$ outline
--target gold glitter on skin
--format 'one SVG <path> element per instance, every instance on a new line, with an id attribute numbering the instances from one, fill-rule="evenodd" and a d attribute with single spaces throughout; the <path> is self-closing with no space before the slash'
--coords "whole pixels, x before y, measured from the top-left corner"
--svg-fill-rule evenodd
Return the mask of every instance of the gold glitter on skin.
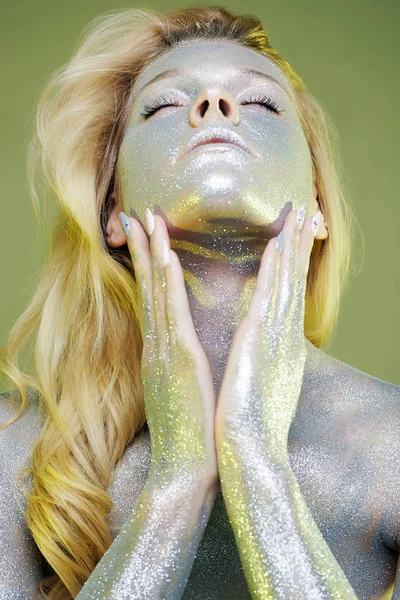
<path id="1" fill-rule="evenodd" d="M 296 222 L 296 212 L 291 211 L 283 227 L 284 245 L 281 255 L 271 243 L 262 259 L 257 285 L 248 313 L 237 332 L 229 356 L 218 401 L 216 420 L 216 441 L 220 479 L 227 510 L 237 542 L 245 574 L 253 598 L 261 600 L 283 600 L 289 598 L 356 600 L 356 596 L 313 520 L 290 468 L 287 450 L 288 434 L 300 394 L 307 352 L 304 340 L 304 296 L 309 257 L 314 237 L 310 227 L 311 219 L 307 219 L 300 235 Z"/>
<path id="2" fill-rule="evenodd" d="M 199 543 L 208 520 L 217 491 L 217 473 L 214 440 L 214 423 L 215 399 L 210 370 L 191 323 L 188 308 L 181 302 L 178 309 L 177 295 L 184 296 L 184 280 L 175 254 L 164 263 L 165 252 L 162 248 L 166 233 L 165 225 L 160 217 L 149 216 L 148 226 L 151 232 L 150 245 L 140 224 L 130 219 L 131 230 L 128 242 L 138 283 L 145 337 L 142 368 L 147 425 L 151 436 L 151 461 L 148 478 L 135 507 L 112 546 L 104 555 L 77 596 L 80 600 L 98 598 L 121 600 L 149 598 L 180 598 L 186 585 Z"/>
<path id="3" fill-rule="evenodd" d="M 252 50 L 232 43 L 214 41 L 205 43 L 190 43 L 173 49 L 149 65 L 134 86 L 130 117 L 118 160 L 118 169 L 122 187 L 123 204 L 127 213 L 132 206 L 136 217 L 145 222 L 145 211 L 147 207 L 157 213 L 156 207 L 160 207 L 164 216 L 175 227 L 183 229 L 188 239 L 195 233 L 222 235 L 224 226 L 215 222 L 215 219 L 230 219 L 225 227 L 235 229 L 237 238 L 251 232 L 245 227 L 258 228 L 259 237 L 266 238 L 264 227 L 268 224 L 272 225 L 269 237 L 278 234 L 283 225 L 284 216 L 290 209 L 309 204 L 311 192 L 311 159 L 307 143 L 293 103 L 281 87 L 267 79 L 254 79 L 241 74 L 243 68 L 250 67 L 275 76 L 288 88 L 284 76 L 271 61 Z M 197 117 L 193 102 L 207 86 L 208 90 L 231 95 L 240 107 L 240 120 L 237 124 L 223 115 L 215 112 L 206 116 L 201 124 L 191 125 Z M 196 149 L 185 155 L 192 138 L 199 132 L 233 132 L 240 135 L 259 159 L 231 144 L 218 148 L 208 146 Z M 145 120 L 140 114 L 147 102 L 156 100 L 161 96 L 180 100 L 182 107 L 164 107 Z M 239 105 L 251 97 L 262 93 L 271 96 L 284 112 L 278 115 L 260 104 Z M 187 74 L 147 85 L 154 76 L 163 71 L 176 67 L 187 69 Z M 199 52 L 203 60 L 198 61 Z"/>
<path id="4" fill-rule="evenodd" d="M 290 94 L 290 86 L 281 72 L 269 59 L 252 50 L 233 43 L 214 41 L 181 44 L 153 61 L 140 76 L 133 89 L 129 119 L 117 162 L 117 169 L 121 184 L 122 210 L 145 224 L 146 207 L 163 217 L 167 225 L 171 247 L 177 252 L 184 271 L 191 312 L 197 333 L 211 365 L 215 389 L 218 393 L 228 352 L 235 330 L 249 302 L 248 288 L 254 284 L 263 251 L 268 240 L 279 233 L 289 211 L 304 205 L 308 213 L 313 198 L 312 167 L 309 149 Z M 185 155 L 194 136 L 205 133 L 219 135 L 232 133 L 240 136 L 257 157 L 231 144 L 209 144 L 195 149 Z M 239 110 L 239 120 L 214 108 L 202 114 L 204 93 L 219 94 L 228 102 L 235 103 Z M 178 100 L 183 106 L 163 108 L 145 120 L 141 115 L 147 103 L 157 101 L 161 96 Z M 252 96 L 269 95 L 283 111 L 277 115 L 263 105 L 241 105 Z M 175 68 L 184 68 L 186 73 L 149 84 L 154 77 L 163 72 Z M 242 72 L 252 68 L 275 78 L 281 85 L 265 77 L 250 77 Z M 182 249 L 182 241 L 191 244 Z"/>
<path id="5" fill-rule="evenodd" d="M 226 515 L 222 494 L 218 492 L 208 523 L 212 502 L 190 477 L 166 483 L 158 489 L 146 487 L 150 465 L 150 437 L 145 429 L 127 449 L 111 490 L 116 509 L 108 517 L 117 538 L 87 582 L 87 598 L 151 597 L 151 584 L 158 586 L 155 597 L 191 600 L 247 600 L 251 597 L 239 560 L 243 561 L 251 587 L 256 586 L 262 593 L 297 598 L 321 598 L 329 586 L 329 578 L 341 567 L 358 598 L 364 600 L 391 597 L 396 568 L 400 508 L 398 466 L 400 455 L 398 440 L 400 396 L 399 387 L 380 381 L 324 354 L 305 340 L 307 355 L 299 401 L 288 435 L 288 459 L 296 482 L 285 464 L 258 452 L 260 445 L 282 450 L 282 433 L 289 423 L 277 422 L 277 438 L 265 428 L 254 427 L 238 449 L 231 442 L 224 454 L 227 472 L 233 475 L 231 491 L 225 478 L 225 489 L 236 541 Z M 186 266 L 221 299 L 214 314 L 189 295 L 196 328 L 201 334 L 213 372 L 215 387 L 220 386 L 237 314 L 247 305 L 237 300 L 258 269 L 255 257 L 256 242 L 239 244 L 251 226 L 274 222 L 274 214 L 258 214 L 263 204 L 256 205 L 251 189 L 248 204 L 230 202 L 225 171 L 220 188 L 228 192 L 226 204 L 218 204 L 218 194 L 209 201 L 207 196 L 195 196 L 190 210 L 203 210 L 210 221 L 198 220 L 198 214 L 185 213 L 184 197 L 161 194 L 160 207 L 174 224 L 178 214 L 183 229 L 203 234 L 197 245 L 231 257 L 232 270 L 224 269 L 223 261 L 199 260 L 195 253 L 183 254 Z M 0 598 L 31 597 L 39 568 L 37 550 L 28 551 L 28 533 L 8 524 L 17 522 L 17 510 L 10 482 L 39 430 L 33 410 L 1 433 L 1 510 L 0 552 L 1 565 Z M 307 205 L 308 193 L 301 198 L 300 169 L 290 182 L 293 195 L 283 186 L 270 196 L 261 195 L 265 210 L 282 210 L 287 201 Z M 224 58 L 236 66 L 242 51 L 250 52 L 246 66 L 256 67 L 252 61 L 261 60 L 264 68 L 273 68 L 267 59 L 231 44 L 220 49 L 219 59 Z M 224 224 L 211 222 L 214 202 L 217 215 L 236 218 L 235 237 L 222 238 Z M 210 55 L 202 54 L 210 75 L 217 74 L 220 61 L 209 62 L 218 48 L 210 45 Z M 299 575 L 294 592 L 286 589 L 294 564 Z M 151 154 L 141 153 L 138 165 L 151 170 Z M 245 184 L 246 171 L 236 158 L 234 173 Z M 207 162 L 200 150 L 196 162 L 205 175 Z M 171 568 L 175 575 L 169 596 L 161 588 L 170 583 Z M 15 407 L 8 412 L 3 402 L 1 421 L 15 412 Z M 168 183 L 155 173 L 154 185 L 164 186 Z M 125 201 L 141 211 L 134 195 Z M 283 227 L 283 215 L 275 225 L 275 234 Z M 252 256 L 237 269 L 237 261 L 244 256 Z M 198 58 L 198 46 L 192 45 L 193 59 Z M 233 492 L 237 494 L 237 507 L 232 505 Z M 182 464 L 183 456 L 176 455 L 176 465 Z M 297 592 L 300 585 L 306 586 L 307 593 Z M 239 429 L 231 431 L 240 442 Z M 259 358 L 257 347 L 252 355 L 255 361 Z M 162 57 L 173 59 L 175 50 Z M 182 596 L 184 577 L 189 579 Z M 136 580 L 146 591 L 137 591 Z M 218 162 L 207 158 L 214 169 Z M 296 562 L 290 560 L 297 549 Z M 267 573 L 260 568 L 267 563 Z M 267 532 L 275 534 L 266 540 Z M 194 547 L 201 537 L 197 552 Z M 153 184 L 147 176 L 146 185 Z"/>
<path id="6" fill-rule="evenodd" d="M 366 374 L 322 352 L 306 340 L 307 356 L 300 399 L 289 434 L 289 458 L 291 467 L 314 520 L 356 592 L 360 600 L 388 600 L 392 598 L 397 556 L 396 538 L 399 528 L 400 501 L 398 492 L 400 484 L 397 466 L 400 460 L 400 450 L 397 442 L 400 423 L 400 400 L 399 387 Z M 33 590 L 40 577 L 40 553 L 26 528 L 16 500 L 15 475 L 30 453 L 42 424 L 37 413 L 38 399 L 34 390 L 28 389 L 28 410 L 0 435 L 0 474 L 2 509 L 0 513 L 0 597 L 5 600 L 33 597 Z M 213 508 L 198 549 L 182 600 L 250 600 L 251 596 L 242 569 L 235 540 L 226 512 L 222 493 L 218 491 Z M 124 453 L 121 464 L 109 489 L 115 508 L 106 517 L 115 538 L 136 509 L 136 503 L 142 492 L 149 472 L 151 449 L 149 432 L 146 428 L 137 434 Z M 3 422 L 15 413 L 21 401 L 17 397 L 11 404 L 2 393 L 0 417 Z M 160 518 L 159 527 L 164 528 L 164 518 Z"/>
<path id="7" fill-rule="evenodd" d="M 308 216 L 312 197 L 311 159 L 292 101 L 272 84 L 271 93 L 282 102 L 283 112 L 279 115 L 268 113 L 262 115 L 240 106 L 248 81 L 240 79 L 241 59 L 255 68 L 276 69 L 250 50 L 223 43 L 195 43 L 175 48 L 149 66 L 136 85 L 129 128 L 121 149 L 119 165 L 122 182 L 124 206 L 139 219 L 150 197 L 152 209 L 166 220 L 173 249 L 175 239 L 187 239 L 206 249 L 211 247 L 230 259 L 228 263 L 201 256 L 200 251 L 179 253 L 188 285 L 188 295 L 195 325 L 212 367 L 215 386 L 218 393 L 234 331 L 250 300 L 248 292 L 255 279 L 261 254 L 256 254 L 262 226 L 269 225 L 269 237 L 264 230 L 264 248 L 268 238 L 279 233 L 289 210 L 304 205 Z M 252 598 L 356 598 L 355 593 L 310 515 L 290 471 L 287 449 L 287 434 L 300 393 L 306 349 L 301 320 L 301 336 L 296 345 L 304 349 L 290 362 L 291 378 L 281 369 L 268 371 L 265 346 L 250 341 L 251 350 L 244 348 L 244 367 L 238 371 L 265 383 L 255 388 L 243 388 L 238 395 L 250 409 L 241 411 L 234 428 L 235 414 L 229 419 L 228 438 L 221 437 L 218 449 L 222 490 Z M 233 147 L 223 152 L 208 146 L 181 157 L 197 128 L 213 131 L 219 131 L 223 127 L 241 134 L 258 158 Z M 148 95 L 154 100 L 159 95 L 173 94 L 175 90 L 182 96 L 187 95 L 181 106 L 164 108 L 143 123 L 138 118 Z M 216 92 L 232 107 L 238 102 L 240 119 L 234 109 L 222 114 L 211 101 L 199 120 L 197 99 L 202 87 L 211 95 Z M 220 297 L 221 303 L 215 310 L 203 305 L 204 287 L 189 285 L 195 279 L 186 275 L 190 271 Z M 179 76 L 170 83 L 165 79 L 154 89 L 146 84 L 158 73 L 176 67 L 187 68 L 188 76 Z M 265 421 L 270 423 L 266 431 L 253 417 L 252 427 L 243 426 L 268 397 Z M 289 323 L 298 321 L 298 309 L 290 313 L 280 331 L 288 358 Z M 286 522 L 279 512 L 280 507 L 284 515 L 291 512 L 293 518 L 277 535 L 275 519 Z M 297 561 L 287 559 L 289 539 L 298 548 Z M 287 278 L 281 282 L 283 297 L 288 302 L 290 282 Z M 275 504 L 265 495 L 275 490 Z M 269 388 L 262 374 L 267 372 L 270 376 Z M 141 163 L 140 175 L 131 167 Z M 272 462 L 274 475 L 267 476 Z M 259 478 L 260 469 L 266 475 L 264 480 Z M 199 65 L 198 55 L 201 49 L 203 59 Z M 293 411 L 287 410 L 290 402 L 294 404 Z"/>

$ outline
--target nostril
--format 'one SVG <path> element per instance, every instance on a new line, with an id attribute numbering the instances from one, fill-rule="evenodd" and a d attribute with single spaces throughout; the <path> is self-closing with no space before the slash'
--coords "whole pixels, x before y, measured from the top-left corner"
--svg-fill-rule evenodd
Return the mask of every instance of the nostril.
<path id="1" fill-rule="evenodd" d="M 209 104 L 208 100 L 205 100 L 200 107 L 200 114 L 203 118 L 206 111 L 208 108 Z"/>
<path id="2" fill-rule="evenodd" d="M 219 104 L 220 109 L 224 116 L 227 117 L 229 116 L 230 110 L 229 104 L 224 99 L 220 99 Z"/>

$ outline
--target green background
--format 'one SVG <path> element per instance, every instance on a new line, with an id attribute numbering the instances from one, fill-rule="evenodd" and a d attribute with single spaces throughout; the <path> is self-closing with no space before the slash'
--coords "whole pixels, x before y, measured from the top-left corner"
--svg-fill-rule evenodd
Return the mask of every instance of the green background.
<path id="1" fill-rule="evenodd" d="M 339 134 L 341 155 L 346 183 L 359 226 L 351 282 L 343 298 L 337 329 L 325 352 L 369 374 L 392 383 L 400 384 L 400 329 L 399 308 L 400 286 L 400 238 L 399 234 L 400 200 L 398 189 L 399 138 L 399 43 L 398 30 L 400 7 L 398 0 L 344 0 L 340 1 L 316 0 L 269 2 L 215 2 L 236 11 L 254 13 L 262 20 L 273 45 L 301 76 L 310 90 L 331 116 Z M 93 18 L 104 12 L 126 8 L 151 8 L 164 11 L 182 6 L 199 6 L 207 2 L 183 2 L 121 3 L 104 0 L 71 0 L 67 1 L 32 0 L 3 3 L 0 9 L 1 47 L 1 169 L 2 197 L 1 204 L 0 343 L 28 303 L 37 281 L 44 249 L 44 240 L 38 235 L 35 217 L 30 200 L 25 171 L 25 155 L 33 121 L 35 104 L 46 81 L 55 69 L 68 60 L 85 25 Z"/>

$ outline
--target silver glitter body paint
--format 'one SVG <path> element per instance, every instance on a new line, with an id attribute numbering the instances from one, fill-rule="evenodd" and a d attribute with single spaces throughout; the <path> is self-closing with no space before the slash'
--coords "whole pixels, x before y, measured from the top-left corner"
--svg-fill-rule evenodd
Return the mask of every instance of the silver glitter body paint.
<path id="1" fill-rule="evenodd" d="M 215 389 L 218 393 L 233 335 L 248 306 L 259 266 L 261 254 L 269 238 L 279 235 L 288 212 L 304 205 L 308 214 L 312 191 L 312 162 L 307 142 L 298 117 L 290 85 L 281 71 L 266 57 L 248 48 L 224 41 L 195 42 L 184 43 L 167 52 L 147 66 L 133 87 L 128 123 L 117 161 L 117 169 L 121 184 L 121 198 L 124 211 L 144 223 L 146 206 L 163 217 L 167 225 L 171 246 L 178 254 L 184 272 L 191 312 L 197 333 L 212 368 Z M 239 136 L 249 151 L 228 143 L 206 144 L 191 150 L 193 143 L 209 136 Z M 158 102 L 173 102 L 181 105 L 164 107 L 146 119 L 141 115 Z M 279 114 L 253 101 L 269 97 L 282 112 Z M 236 117 L 229 113 L 238 111 Z"/>
<path id="2" fill-rule="evenodd" d="M 118 163 L 124 210 L 144 222 L 146 206 L 165 217 L 172 244 L 182 263 L 194 325 L 211 365 L 215 388 L 218 394 L 234 332 L 248 306 L 262 252 L 269 238 L 279 234 L 288 211 L 310 203 L 312 174 L 309 150 L 284 76 L 269 60 L 251 50 L 231 43 L 198 42 L 177 47 L 153 62 L 139 78 L 133 91 L 131 112 Z M 307 359 L 298 407 L 289 432 L 288 457 L 302 494 L 325 541 L 359 599 L 390 598 L 398 553 L 399 512 L 398 435 L 400 420 L 400 388 L 370 376 L 325 355 L 307 342 Z M 187 600 L 244 600 L 251 597 L 220 490 L 214 504 L 192 493 L 190 477 L 163 488 L 146 490 L 151 451 L 149 432 L 145 428 L 125 451 L 124 458 L 110 490 L 115 506 L 108 518 L 116 540 L 91 575 L 78 598 L 183 598 Z M 29 412 L 0 434 L 2 514 L 0 538 L 0 598 L 30 597 L 40 571 L 38 550 L 24 529 L 12 493 L 12 481 L 40 426 L 35 418 L 33 398 Z M 188 151 L 195 135 L 239 136 L 248 150 L 229 144 L 215 144 Z M 198 97 L 225 100 L 225 110 L 233 98 L 239 109 L 240 120 L 215 109 L 216 104 L 197 104 L 201 111 L 193 115 L 190 108 Z M 168 107 L 146 120 L 139 113 L 161 96 L 182 104 L 178 107 Z M 259 95 L 271 96 L 284 111 L 278 115 L 261 106 L 241 104 Z M 283 540 L 275 549 L 283 558 L 281 592 L 291 567 Z M 171 68 L 185 68 L 187 72 L 174 79 L 158 79 L 157 83 L 144 87 L 151 79 Z M 279 508 L 288 500 L 282 485 L 274 501 Z M 267 529 L 261 511 L 258 526 L 260 542 Z M 178 574 L 176 586 L 165 581 L 173 569 Z M 298 502 L 286 508 L 296 523 Z M 138 579 L 148 592 L 139 594 L 135 586 Z M 323 597 L 317 581 L 314 597 Z M 304 578 L 299 582 L 303 590 L 311 581 Z M 15 437 L 23 439 L 23 447 L 15 446 Z M 306 551 L 306 544 L 299 539 L 299 550 Z M 250 470 L 243 485 L 252 480 Z M 268 77 L 254 76 L 255 69 Z M 180 493 L 186 499 L 179 507 Z M 170 584 L 168 595 L 162 591 Z M 241 72 L 250 68 L 253 74 Z"/>
<path id="3" fill-rule="evenodd" d="M 329 356 L 307 343 L 307 360 L 298 408 L 289 433 L 289 459 L 302 493 L 321 532 L 360 600 L 391 599 L 399 548 L 400 478 L 397 466 L 400 460 L 398 433 L 400 425 L 400 392 L 399 387 L 370 376 Z M 18 421 L 0 433 L 0 449 L 1 467 L 0 600 L 30 599 L 41 574 L 40 553 L 25 526 L 16 500 L 22 497 L 15 491 L 15 472 L 24 464 L 40 428 L 35 409 L 37 398 L 30 389 L 28 410 Z M 225 509 L 222 495 L 219 491 L 198 549 L 182 599 L 190 600 L 250 600 L 251 596 L 246 583 L 234 537 Z M 126 449 L 121 464 L 109 489 L 115 506 L 107 518 L 115 541 L 123 525 L 130 518 L 145 484 L 150 465 L 151 451 L 148 429 L 144 428 Z M 1 399 L 1 420 L 13 414 L 18 402 L 4 404 L 4 395 Z M 96 583 L 100 592 L 106 583 L 100 576 Z M 164 517 L 159 518 L 158 528 L 166 528 Z M 113 542 L 109 552 L 117 549 Z"/>
<path id="4" fill-rule="evenodd" d="M 124 139 L 120 148 L 118 167 L 122 188 L 122 198 L 126 214 L 130 208 L 143 223 L 146 206 L 157 213 L 158 206 L 169 223 L 172 240 L 175 227 L 187 239 L 198 239 L 192 234 L 221 235 L 237 240 L 258 228 L 265 234 L 264 226 L 271 225 L 269 238 L 280 231 L 285 216 L 289 210 L 308 204 L 311 191 L 311 158 L 292 98 L 290 85 L 279 69 L 270 61 L 253 50 L 229 42 L 190 43 L 175 48 L 152 62 L 139 77 L 132 91 L 130 114 Z M 200 123 L 191 123 L 189 113 L 194 100 L 206 87 L 210 95 L 228 92 L 240 106 L 240 120 L 236 123 L 220 114 L 211 113 Z M 248 152 L 232 144 L 209 144 L 188 152 L 194 139 L 209 134 L 218 136 L 225 133 L 240 136 L 248 148 Z M 182 106 L 163 108 L 146 120 L 140 115 L 148 103 L 163 99 L 178 103 Z M 261 96 L 270 96 L 283 111 L 279 116 L 262 105 L 244 103 Z M 153 78 L 170 69 L 184 69 L 185 73 L 150 83 Z M 262 72 L 265 76 L 243 73 L 244 69 Z"/>

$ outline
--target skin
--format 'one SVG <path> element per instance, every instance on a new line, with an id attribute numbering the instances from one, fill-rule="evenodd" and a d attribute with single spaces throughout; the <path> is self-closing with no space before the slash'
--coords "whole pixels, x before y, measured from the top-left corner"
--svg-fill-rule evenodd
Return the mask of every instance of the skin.
<path id="1" fill-rule="evenodd" d="M 189 305 L 197 335 L 202 341 L 215 388 L 219 391 L 215 420 L 216 450 L 221 488 L 208 529 L 204 531 L 215 497 L 215 487 L 191 471 L 192 460 L 198 461 L 199 442 L 181 447 L 163 464 L 166 447 L 160 449 L 160 471 L 146 470 L 150 448 L 149 432 L 143 431 L 126 450 L 110 493 L 115 503 L 110 525 L 120 533 L 77 597 L 82 598 L 182 598 L 196 600 L 208 597 L 252 598 L 400 598 L 400 576 L 395 581 L 400 509 L 397 477 L 400 388 L 362 373 L 322 353 L 303 338 L 304 285 L 313 239 L 308 216 L 299 235 L 291 209 L 304 205 L 309 216 L 317 210 L 317 188 L 312 184 L 309 155 L 294 111 L 288 102 L 283 119 L 261 107 L 240 104 L 250 82 L 236 71 L 240 68 L 256 68 L 286 84 L 272 63 L 252 51 L 226 43 L 195 44 L 173 50 L 150 65 L 134 88 L 131 118 L 118 164 L 123 186 L 108 220 L 107 240 L 114 248 L 127 242 L 118 217 L 121 208 L 133 215 L 128 243 L 137 275 L 146 261 L 137 257 L 145 248 L 157 288 L 152 293 L 158 303 L 163 289 L 172 300 L 167 320 L 184 312 L 183 331 L 190 329 Z M 14 598 L 26 592 L 29 598 L 39 577 L 37 547 L 9 522 L 18 522 L 18 509 L 7 493 L 40 428 L 32 397 L 27 413 L 1 436 L 3 521 L 0 525 L 0 555 L 4 557 L 0 594 Z M 140 90 L 153 77 L 178 64 L 190 72 L 175 88 L 191 96 L 184 106 L 165 108 L 151 124 L 138 119 Z M 195 132 L 216 125 L 238 131 L 256 154 L 243 154 L 235 148 L 204 148 L 189 157 L 175 159 Z M 209 421 L 212 399 L 202 392 L 192 404 L 179 392 L 179 412 L 203 409 Z M 145 406 L 153 411 L 148 428 L 157 427 L 160 403 L 168 404 L 168 399 L 151 392 Z M 147 205 L 157 213 L 155 231 L 150 236 L 145 217 Z M 167 266 L 160 268 L 162 241 L 174 248 Z M 220 520 L 226 507 L 234 539 L 227 537 Z M 275 237 L 283 229 L 285 242 L 281 256 L 274 246 Z M 329 233 L 323 220 L 314 237 L 322 239 Z M 2 404 L 2 421 L 15 412 Z M 154 340 L 163 347 L 161 322 Z M 164 78 L 157 83 L 165 93 L 171 84 Z M 173 467 L 175 477 L 165 477 L 166 466 Z M 253 92 L 266 91 L 258 79 Z M 153 467 L 154 436 L 152 431 L 151 455 Z M 228 566 L 221 559 L 230 551 Z M 241 580 L 241 565 L 248 583 Z M 172 427 L 166 439 L 177 433 Z M 192 422 L 194 436 L 200 431 Z M 229 218 L 228 224 L 214 221 Z"/>
<path id="2" fill-rule="evenodd" d="M 117 198 L 107 226 L 108 243 L 116 247 L 127 242 L 119 220 L 120 209 L 131 214 L 149 232 L 145 217 L 147 207 L 164 218 L 167 229 L 166 243 L 178 254 L 182 266 L 194 325 L 210 364 L 218 400 L 216 416 L 216 446 L 222 491 L 248 585 L 254 598 L 286 598 L 290 592 L 299 597 L 338 598 L 390 598 L 393 591 L 382 579 L 378 586 L 368 584 L 365 574 L 350 567 L 353 555 L 350 550 L 346 574 L 338 564 L 346 565 L 344 555 L 332 554 L 338 536 L 326 529 L 323 537 L 302 493 L 313 492 L 313 474 L 319 462 L 309 462 L 309 469 L 296 465 L 296 453 L 304 441 L 304 423 L 292 418 L 296 412 L 312 423 L 308 440 L 318 438 L 322 423 L 304 391 L 313 372 L 306 356 L 312 356 L 319 370 L 320 411 L 324 397 L 331 409 L 334 398 L 324 353 L 311 351 L 302 334 L 304 296 L 294 290 L 305 289 L 292 265 L 306 262 L 312 245 L 306 245 L 281 271 L 287 282 L 285 293 L 268 299 L 256 290 L 257 274 L 266 282 L 276 281 L 280 262 L 269 241 L 285 228 L 287 246 L 291 244 L 295 210 L 304 205 L 307 216 L 316 214 L 318 191 L 312 180 L 310 156 L 285 77 L 269 60 L 250 50 L 225 42 L 192 43 L 174 49 L 152 63 L 138 80 L 133 91 L 130 118 L 118 161 L 123 193 Z M 207 146 L 186 155 L 188 141 L 197 131 L 220 126 L 240 133 L 252 151 L 245 154 L 239 149 Z M 265 349 L 271 343 L 275 310 L 281 315 L 278 356 L 270 350 L 260 358 L 246 347 L 245 338 L 254 344 L 258 333 Z M 145 121 L 140 115 L 144 105 L 162 95 L 181 105 L 165 107 Z M 270 95 L 284 111 L 279 115 L 260 105 L 242 103 L 252 96 Z M 335 459 L 349 451 L 338 428 L 328 447 Z M 387 465 L 384 448 L 365 461 L 369 471 Z M 187 69 L 179 78 L 159 78 L 155 84 L 147 85 L 153 78 L 174 67 Z M 282 84 L 242 74 L 241 69 L 257 69 Z M 352 415 L 354 399 L 345 393 L 336 412 L 347 409 Z M 287 546 L 282 547 L 282 532 L 286 541 L 294 543 L 298 551 L 283 560 Z M 329 229 L 323 218 L 314 238 L 325 239 Z M 235 391 L 248 377 L 250 393 L 239 396 Z M 270 254 L 269 267 L 259 268 L 266 246 Z M 388 542 L 393 549 L 397 523 L 392 521 Z M 252 366 L 250 374 L 237 368 L 244 357 Z M 253 407 L 264 409 L 263 427 L 257 426 L 260 414 Z M 284 373 L 293 378 L 283 395 Z M 326 488 L 333 490 L 331 473 L 326 473 Z M 367 504 L 374 521 L 375 499 Z M 384 554 L 376 551 L 373 560 L 377 566 Z M 292 338 L 297 340 L 291 355 L 287 342 Z M 274 525 L 283 519 L 286 528 L 279 532 Z M 391 390 L 385 389 L 382 397 L 389 402 Z M 261 467 L 265 477 L 258 482 L 256 474 Z M 356 392 L 367 396 L 360 382 Z M 279 496 L 270 496 L 273 490 L 280 489 Z M 349 367 L 348 380 L 355 379 Z"/>
<path id="3" fill-rule="evenodd" d="M 300 395 L 307 352 L 304 340 L 304 315 L 305 291 L 309 258 L 314 237 L 307 221 L 300 234 L 295 219 L 296 213 L 292 211 L 286 219 L 284 229 L 285 243 L 281 256 L 270 242 L 263 256 L 251 305 L 234 338 L 219 398 L 216 419 L 216 442 L 221 485 L 252 597 L 259 599 L 309 598 L 356 599 L 355 593 L 314 522 L 291 470 L 288 455 L 288 434 Z"/>
<path id="4" fill-rule="evenodd" d="M 190 308 L 197 333 L 209 361 L 218 398 L 216 417 L 216 446 L 221 487 L 248 584 L 254 598 L 287 598 L 289 593 L 318 598 L 356 598 L 355 592 L 329 548 L 309 510 L 289 462 L 288 434 L 300 397 L 307 352 L 303 334 L 305 281 L 312 244 L 304 226 L 303 247 L 293 232 L 295 209 L 305 206 L 307 216 L 316 214 L 318 191 L 312 180 L 310 156 L 286 79 L 270 61 L 248 49 L 224 42 L 195 43 L 177 47 L 152 63 L 140 77 L 133 91 L 130 118 L 118 163 L 122 184 L 122 199 L 118 198 L 108 224 L 108 241 L 113 247 L 126 242 L 118 217 L 123 207 L 143 225 L 147 208 L 164 217 L 171 246 L 179 256 L 187 286 Z M 244 155 L 241 149 L 206 146 L 186 155 L 188 141 L 197 130 L 221 126 L 239 133 L 252 150 Z M 181 105 L 165 107 L 143 121 L 143 105 L 162 96 L 171 97 Z M 285 539 L 295 542 L 298 551 L 285 561 L 280 540 L 283 533 L 274 525 L 283 518 Z M 279 114 L 255 103 L 243 104 L 245 99 L 269 95 L 283 111 Z M 280 269 L 280 256 L 269 240 L 284 228 L 286 244 Z M 148 84 L 155 77 L 171 68 L 184 68 L 186 73 Z M 243 75 L 242 68 L 259 70 L 276 81 Z M 323 218 L 314 237 L 325 240 L 329 230 Z M 278 354 L 274 353 L 271 345 L 275 330 L 279 332 Z M 272 283 L 278 281 L 281 272 L 280 294 Z M 265 477 L 259 481 L 256 474 L 261 467 Z M 263 346 L 262 361 L 255 347 Z M 240 370 L 243 361 L 252 368 Z M 247 393 L 236 393 L 246 385 Z M 279 496 L 270 494 L 278 486 Z M 141 164 L 140 174 L 132 167 Z M 290 372 L 289 387 L 284 385 Z M 297 343 L 287 344 L 291 337 Z"/>
<path id="5" fill-rule="evenodd" d="M 312 181 L 309 151 L 291 97 L 272 81 L 240 74 L 241 69 L 254 69 L 273 77 L 289 92 L 291 87 L 273 63 L 250 49 L 225 42 L 200 43 L 196 42 L 174 49 L 151 63 L 138 80 L 133 90 L 131 110 L 127 131 L 120 150 L 118 166 L 122 181 L 122 198 L 118 198 L 108 221 L 107 241 L 114 248 L 127 242 L 119 220 L 120 210 L 137 218 L 146 227 L 146 207 L 164 217 L 171 240 L 171 246 L 178 254 L 188 286 L 188 295 L 191 313 L 197 333 L 211 366 L 215 389 L 219 391 L 233 335 L 249 303 L 250 292 L 254 287 L 262 253 L 267 242 L 281 231 L 284 220 L 290 210 L 305 206 L 307 215 L 314 215 L 318 208 L 316 187 Z M 226 144 L 223 150 L 207 146 L 177 160 L 195 133 L 213 127 L 237 131 L 260 156 L 259 160 L 232 145 Z M 172 97 L 172 89 L 183 106 L 162 108 L 146 121 L 139 115 L 145 103 L 169 92 Z M 260 105 L 240 105 L 251 96 L 269 95 L 286 111 L 279 116 Z M 191 74 L 175 79 L 163 79 L 146 86 L 153 78 L 171 68 L 184 68 Z M 217 218 L 232 219 L 231 231 L 210 221 Z M 328 236 L 327 226 L 323 220 L 315 239 L 324 239 Z M 253 234 L 248 241 L 239 247 L 237 239 L 249 235 L 249 226 Z M 228 187 L 231 203 L 220 196 Z M 221 111 L 219 100 L 223 100 L 226 114 Z M 196 191 L 195 214 L 192 199 Z M 215 344 L 215 339 L 225 340 L 223 344 Z M 205 233 L 204 239 L 192 234 Z M 198 61 L 198 52 L 202 52 L 202 62 Z M 164 189 L 161 179 L 169 182 Z M 140 171 L 131 167 L 140 164 Z M 203 112 L 206 100 L 209 108 Z M 179 240 L 175 235 L 179 227 Z"/>

